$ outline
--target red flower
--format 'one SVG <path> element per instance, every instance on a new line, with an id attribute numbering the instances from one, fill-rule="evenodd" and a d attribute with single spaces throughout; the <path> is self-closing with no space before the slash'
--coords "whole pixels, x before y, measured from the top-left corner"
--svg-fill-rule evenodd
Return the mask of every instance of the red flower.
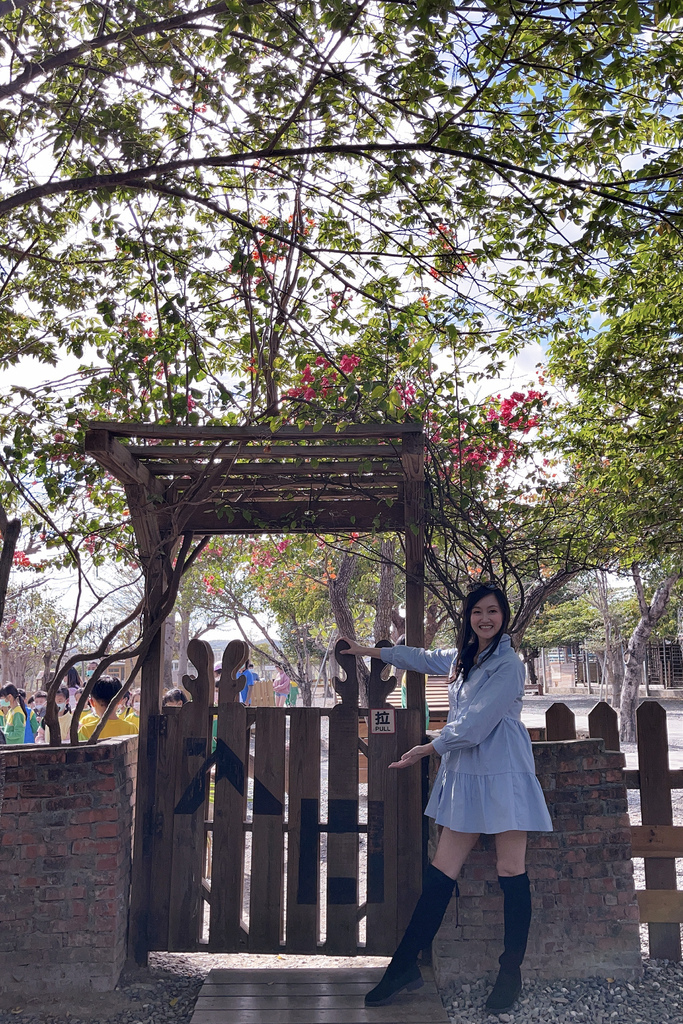
<path id="1" fill-rule="evenodd" d="M 360 363 L 360 357 L 351 355 L 343 355 L 340 361 L 340 368 L 343 373 L 347 374 L 353 372 Z"/>

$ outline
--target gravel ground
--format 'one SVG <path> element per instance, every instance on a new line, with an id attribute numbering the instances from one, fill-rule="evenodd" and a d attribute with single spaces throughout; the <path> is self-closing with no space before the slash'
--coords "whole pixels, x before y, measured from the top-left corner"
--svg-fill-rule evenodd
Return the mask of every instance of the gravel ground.
<path id="1" fill-rule="evenodd" d="M 658 1024 L 665 1021 L 671 1024 L 683 1024 L 683 965 L 664 961 L 646 960 L 644 978 L 639 982 L 628 983 L 597 979 L 529 983 L 525 985 L 520 1002 L 507 1014 L 494 1015 L 485 1013 L 484 1004 L 488 989 L 480 982 L 473 984 L 469 990 L 446 1005 L 452 1024 L 480 1024 L 484 1021 L 514 1022 L 514 1024 L 560 1024 L 586 1021 L 592 1024 Z"/>

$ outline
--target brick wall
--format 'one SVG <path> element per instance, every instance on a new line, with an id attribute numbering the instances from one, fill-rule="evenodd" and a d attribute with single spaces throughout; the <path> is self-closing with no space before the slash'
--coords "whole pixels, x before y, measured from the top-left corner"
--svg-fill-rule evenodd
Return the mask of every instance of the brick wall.
<path id="1" fill-rule="evenodd" d="M 532 888 L 533 918 L 523 973 L 529 978 L 611 977 L 627 980 L 642 975 L 638 910 L 634 888 L 627 797 L 623 774 L 624 754 L 605 752 L 603 739 L 534 743 L 537 774 L 547 800 L 555 831 L 551 834 L 531 834 L 527 863 Z M 461 895 L 457 905 L 453 899 L 433 947 L 434 967 L 441 986 L 452 991 L 482 975 L 495 976 L 502 947 L 503 915 L 502 894 L 497 882 L 494 837 L 482 837 L 469 857 L 459 881 Z"/>
<path id="2" fill-rule="evenodd" d="M 88 987 L 101 991 L 114 990 L 125 959 L 137 738 L 105 740 L 93 746 L 51 748 L 47 746 L 2 747 L 5 765 L 4 799 L 0 816 L 0 992 L 26 993 L 36 986 L 42 993 Z"/>

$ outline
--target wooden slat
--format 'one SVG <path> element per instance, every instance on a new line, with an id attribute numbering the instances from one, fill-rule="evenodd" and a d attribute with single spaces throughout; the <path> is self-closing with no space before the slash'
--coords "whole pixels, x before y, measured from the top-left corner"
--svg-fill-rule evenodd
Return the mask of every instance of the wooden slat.
<path id="1" fill-rule="evenodd" d="M 283 917 L 283 882 L 284 860 L 283 825 L 285 790 L 285 716 L 280 708 L 256 708 L 254 783 L 249 939 L 249 949 L 254 952 L 262 951 L 270 952 L 279 948 Z"/>
<path id="2" fill-rule="evenodd" d="M 230 703 L 219 704 L 217 728 L 217 739 L 226 746 L 231 765 L 226 764 L 224 773 L 217 770 L 214 800 L 212 882 L 212 896 L 210 910 L 209 949 L 224 952 L 233 952 L 246 948 L 246 934 L 241 927 L 241 912 L 244 860 L 244 836 L 243 825 L 247 797 L 248 733 L 246 708 L 240 702 Z"/>
<path id="3" fill-rule="evenodd" d="M 116 436 L 163 438 L 182 440 L 203 440 L 228 438 L 232 440 L 313 438 L 342 439 L 346 437 L 361 438 L 365 437 L 398 438 L 407 433 L 422 433 L 422 426 L 420 422 L 402 423 L 380 423 L 346 424 L 339 431 L 333 423 L 316 428 L 310 426 L 301 428 L 289 426 L 281 427 L 275 432 L 264 426 L 241 426 L 231 427 L 220 425 L 186 426 L 176 425 L 161 425 L 149 423 L 108 421 L 89 421 L 88 428 L 105 430 Z"/>
<path id="4" fill-rule="evenodd" d="M 277 485 L 272 488 L 265 488 L 259 485 L 246 484 L 238 487 L 215 489 L 220 501 L 228 504 L 243 503 L 248 505 L 252 502 L 265 503 L 287 501 L 299 501 L 305 498 L 311 505 L 340 500 L 371 500 L 378 503 L 384 498 L 397 499 L 398 486 L 393 484 L 387 487 L 380 486 L 369 480 L 364 487 L 348 484 L 331 484 L 326 481 L 310 483 L 304 481 L 301 486 L 285 485 Z M 179 488 L 176 492 L 176 500 L 180 500 L 184 494 L 184 488 Z"/>
<path id="5" fill-rule="evenodd" d="M 390 458 L 393 446 L 377 444 L 355 445 L 342 443 L 336 446 L 311 444 L 311 440 L 307 438 L 302 446 L 290 444 L 241 445 L 222 445 L 218 439 L 216 446 L 202 445 L 177 446 L 171 445 L 134 445 L 124 446 L 132 457 L 141 459 L 160 458 L 174 459 L 181 458 L 193 459 L 198 458 L 229 459 L 237 457 L 264 458 L 272 459 L 281 458 L 309 459 L 313 458 L 354 457 L 377 457 Z M 399 457 L 398 447 L 395 453 Z"/>
<path id="6" fill-rule="evenodd" d="M 358 832 L 328 831 L 327 846 L 327 927 L 326 952 L 333 954 L 353 954 L 357 953 L 358 861 Z M 358 708 L 351 705 L 339 704 L 331 710 L 329 718 L 328 821 L 331 829 L 351 828 L 358 822 Z"/>
<path id="7" fill-rule="evenodd" d="M 422 765 L 418 764 L 408 769 L 397 771 L 397 831 L 396 835 L 397 853 L 397 941 L 401 938 L 407 926 L 422 888 L 424 813 L 422 787 Z M 423 741 L 424 735 L 424 724 L 422 713 L 416 709 L 408 709 L 397 713 L 397 752 L 399 756 L 407 750 Z"/>
<path id="8" fill-rule="evenodd" d="M 267 990 L 270 995 L 277 996 L 290 994 L 307 996 L 328 996 L 357 994 L 364 995 L 374 982 L 374 978 L 370 980 L 361 979 L 357 981 L 334 981 L 300 982 L 294 980 L 285 982 L 271 981 L 267 983 Z M 264 983 L 255 982 L 226 984 L 214 983 L 207 980 L 201 990 L 201 997 L 209 997 L 241 995 L 252 996 L 257 995 L 262 991 Z M 329 972 L 325 972 L 322 977 L 327 977 Z M 380 971 L 378 977 L 382 977 Z"/>
<path id="9" fill-rule="evenodd" d="M 201 933 L 203 909 L 202 889 L 203 863 L 205 850 L 204 825 L 205 808 L 201 803 L 193 813 L 175 813 L 173 827 L 173 854 L 168 946 L 169 951 L 195 951 Z M 183 683 L 192 693 L 192 699 L 181 708 L 179 714 L 179 753 L 176 777 L 175 797 L 177 806 L 200 771 L 209 753 L 208 707 L 213 698 L 214 654 L 208 642 L 192 639 L 188 648 L 188 656 L 199 672 L 196 677 L 184 676 Z"/>
<path id="10" fill-rule="evenodd" d="M 210 971 L 205 984 L 257 984 L 275 982 L 285 984 L 315 984 L 324 981 L 339 984 L 358 982 L 376 984 L 384 973 L 384 968 L 356 967 L 336 967 L 332 969 L 308 968 L 239 968 L 233 969 L 215 968 Z"/>
<path id="11" fill-rule="evenodd" d="M 390 507 L 383 503 L 366 500 L 343 501 L 337 500 L 326 504 L 319 504 L 309 509 L 305 502 L 281 502 L 270 505 L 250 502 L 244 511 L 238 508 L 232 510 L 232 516 L 220 516 L 211 509 L 198 508 L 188 518 L 185 528 L 194 533 L 223 535 L 236 533 L 281 532 L 286 528 L 288 532 L 307 533 L 314 531 L 346 532 L 353 531 L 361 532 L 375 529 L 384 530 L 394 530 L 400 527 L 403 518 L 399 501 Z"/>
<path id="12" fill-rule="evenodd" d="M 668 785 L 669 789 L 683 789 L 683 769 L 670 769 L 668 776 Z M 624 772 L 625 781 L 627 789 L 640 789 L 640 772 L 636 769 L 626 769 Z"/>
<path id="13" fill-rule="evenodd" d="M 320 710 L 312 708 L 292 708 L 290 716 L 288 791 L 289 795 L 288 812 L 287 908 L 286 929 L 286 949 L 293 952 L 309 952 L 316 949 L 319 935 L 320 870 L 320 838 L 318 827 L 320 808 Z"/>
<path id="14" fill-rule="evenodd" d="M 354 461 L 322 461 L 306 462 L 300 465 L 262 462 L 252 463 L 248 461 L 236 462 L 225 468 L 224 476 L 220 480 L 232 480 L 242 477 L 254 477 L 260 480 L 278 478 L 285 480 L 306 478 L 319 479 L 331 476 L 345 476 L 361 479 L 377 475 L 389 480 L 403 480 L 403 474 L 397 470 L 396 456 L 392 456 L 393 461 L 380 459 L 370 460 L 358 459 Z M 149 462 L 148 467 L 150 472 L 157 475 L 184 475 L 197 476 L 214 467 L 206 463 L 196 464 L 182 462 Z"/>
<path id="15" fill-rule="evenodd" d="M 683 891 L 673 890 L 649 889 L 636 891 L 639 906 L 641 922 L 650 924 L 650 929 L 657 925 L 667 925 L 672 929 L 683 922 Z"/>
<path id="16" fill-rule="evenodd" d="M 226 1015 L 223 1020 L 260 1023 L 261 1019 L 267 1019 L 300 1024 L 302 1020 L 333 1021 L 343 1024 L 349 1019 L 356 1019 L 359 1012 L 363 1021 L 368 1020 L 368 1014 L 363 1005 L 363 994 L 345 996 L 298 996 L 294 999 L 289 996 L 261 996 L 208 999 L 198 999 L 193 1019 L 219 1011 Z M 420 1021 L 440 1024 L 444 1019 L 440 1007 L 419 1005 L 417 994 L 398 1002 L 392 1007 L 381 1008 L 382 1012 L 372 1014 L 372 1020 L 384 1022 L 412 1021 L 415 1017 L 417 1007 L 410 1002 L 418 1003 Z"/>
<path id="17" fill-rule="evenodd" d="M 261 986 L 262 992 L 250 995 L 218 996 L 214 997 L 201 995 L 196 1004 L 196 1011 L 224 1009 L 231 1019 L 233 1014 L 245 1010 L 265 1010 L 263 1011 L 302 1009 L 319 1009 L 324 1010 L 347 1009 L 356 1010 L 363 1007 L 364 992 L 323 995 L 310 994 L 282 995 L 274 995 L 267 991 L 268 986 Z M 429 1006 L 420 1010 L 423 1020 L 443 1021 L 441 1012 L 435 1012 Z"/>
<path id="18" fill-rule="evenodd" d="M 631 827 L 632 841 L 632 856 L 637 857 L 674 858 L 683 858 L 683 826 L 663 825 L 646 825 Z"/>
<path id="19" fill-rule="evenodd" d="M 154 811 L 155 816 L 152 859 L 153 857 L 154 883 L 151 888 L 148 910 L 148 940 L 150 950 L 167 951 L 171 897 L 173 837 L 175 797 L 175 779 L 179 757 L 179 709 L 170 708 L 165 710 L 163 716 L 159 716 L 158 729 Z"/>
<path id="20" fill-rule="evenodd" d="M 576 739 L 575 715 L 567 705 L 561 702 L 554 702 L 545 714 L 546 728 L 546 739 L 553 742 Z"/>
<path id="21" fill-rule="evenodd" d="M 620 750 L 619 729 L 617 712 L 605 701 L 599 701 L 588 715 L 589 733 L 590 738 L 603 738 L 606 750 L 616 751 Z"/>
<path id="22" fill-rule="evenodd" d="M 389 771 L 388 765 L 398 759 L 397 734 L 374 734 L 368 731 L 368 769 L 367 918 L 366 950 L 369 955 L 393 953 L 397 943 L 397 838 L 398 832 L 397 809 L 397 769 Z"/>
<path id="23" fill-rule="evenodd" d="M 373 1021 L 379 1024 L 433 1024 L 444 1021 L 444 1016 L 437 1016 L 426 1009 L 418 992 L 400 997 L 406 1001 L 389 1006 L 368 1008 L 361 1007 L 355 1008 L 342 1007 L 335 1009 L 304 1009 L 296 1007 L 290 1010 L 273 1009 L 269 1012 L 262 1010 L 250 1010 L 234 1011 L 229 1018 L 230 1024 L 368 1024 Z M 205 1010 L 197 1009 L 192 1018 L 193 1024 L 226 1024 L 225 1010 Z"/>
<path id="24" fill-rule="evenodd" d="M 646 701 L 637 709 L 637 738 L 640 779 L 641 818 L 643 825 L 672 825 L 673 819 L 671 792 L 667 785 L 669 780 L 668 741 L 665 709 L 655 701 Z M 674 960 L 681 960 L 680 928 L 678 924 L 666 921 L 649 923 L 650 957 Z M 677 886 L 675 859 L 645 858 L 645 886 L 649 890 L 675 890 Z"/>

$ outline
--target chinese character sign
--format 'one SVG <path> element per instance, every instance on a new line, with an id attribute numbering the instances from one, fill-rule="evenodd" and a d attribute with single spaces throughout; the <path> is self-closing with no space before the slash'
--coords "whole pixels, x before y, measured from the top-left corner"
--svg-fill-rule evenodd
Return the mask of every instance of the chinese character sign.
<path id="1" fill-rule="evenodd" d="M 370 709 L 370 734 L 377 734 L 382 733 L 389 734 L 394 734 L 396 730 L 395 719 L 395 710 L 392 708 L 385 708 L 381 709 Z"/>

